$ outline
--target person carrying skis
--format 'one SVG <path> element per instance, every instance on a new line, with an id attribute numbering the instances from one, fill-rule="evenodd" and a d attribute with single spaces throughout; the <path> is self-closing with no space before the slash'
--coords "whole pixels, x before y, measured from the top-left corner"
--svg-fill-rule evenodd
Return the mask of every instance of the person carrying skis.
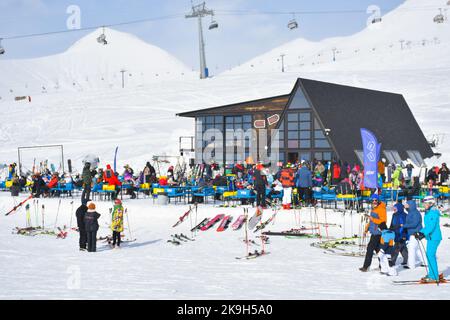
<path id="1" fill-rule="evenodd" d="M 394 231 L 390 229 L 387 229 L 387 226 L 385 222 L 381 222 L 379 228 L 381 233 L 380 242 L 380 249 L 378 253 L 378 257 L 380 262 L 380 268 L 381 268 L 380 272 L 389 276 L 397 276 L 398 274 L 395 265 L 395 258 L 393 258 L 395 244 L 394 240 L 396 236 Z"/>
<path id="2" fill-rule="evenodd" d="M 120 248 L 121 240 L 121 232 L 123 232 L 123 217 L 124 209 L 122 205 L 122 201 L 120 199 L 116 199 L 114 202 L 114 207 L 112 213 L 111 231 L 114 233 L 112 234 L 113 238 L 112 248 Z M 117 247 L 116 247 L 116 243 L 117 243 Z"/>
<path id="3" fill-rule="evenodd" d="M 436 253 L 439 245 L 442 240 L 442 234 L 440 228 L 440 214 L 439 210 L 435 207 L 436 202 L 433 196 L 426 196 L 423 201 L 425 207 L 424 226 L 420 231 L 415 234 L 416 238 L 420 241 L 424 238 L 426 238 L 427 242 L 426 256 L 428 261 L 428 274 L 420 280 L 423 282 L 435 282 L 439 281 L 440 277 L 438 270 L 438 266 L 436 257 Z"/>
<path id="4" fill-rule="evenodd" d="M 367 272 L 371 264 L 374 250 L 377 254 L 380 249 L 381 233 L 379 229 L 379 225 L 384 222 L 385 224 L 387 220 L 386 208 L 386 204 L 380 200 L 378 194 L 374 194 L 371 196 L 372 204 L 372 210 L 369 217 L 369 222 L 366 227 L 365 232 L 370 232 L 371 236 L 368 244 L 365 258 L 363 266 L 359 270 L 363 272 Z"/>
<path id="5" fill-rule="evenodd" d="M 407 215 L 404 210 L 404 206 L 399 202 L 394 205 L 394 212 L 391 221 L 390 230 L 395 231 L 395 243 L 391 261 L 395 266 L 398 255 L 401 253 L 403 259 L 402 266 L 406 266 L 408 262 L 408 252 L 406 243 L 407 237 L 407 230 L 403 226 L 406 221 Z"/>
<path id="6" fill-rule="evenodd" d="M 96 212 L 96 207 L 94 203 L 93 202 L 89 202 L 87 206 L 88 208 L 84 218 L 85 226 L 85 228 L 87 235 L 88 252 L 96 252 L 97 230 L 98 232 L 99 227 L 98 220 L 101 215 L 100 214 Z"/>
<path id="7" fill-rule="evenodd" d="M 84 218 L 88 209 L 88 208 L 84 202 L 83 202 L 80 207 L 76 210 L 76 214 L 78 230 L 79 234 L 79 250 L 81 251 L 85 251 L 87 246 L 87 236 L 85 223 Z"/>
<path id="8" fill-rule="evenodd" d="M 422 229 L 422 217 L 420 213 L 414 200 L 408 200 L 405 205 L 407 212 L 405 223 L 401 226 L 407 230 L 407 237 L 408 261 L 407 259 L 408 265 L 403 267 L 405 268 L 412 269 L 416 268 L 416 261 L 419 260 L 422 266 L 424 264 L 418 241 L 415 237 L 414 234 L 418 232 Z"/>

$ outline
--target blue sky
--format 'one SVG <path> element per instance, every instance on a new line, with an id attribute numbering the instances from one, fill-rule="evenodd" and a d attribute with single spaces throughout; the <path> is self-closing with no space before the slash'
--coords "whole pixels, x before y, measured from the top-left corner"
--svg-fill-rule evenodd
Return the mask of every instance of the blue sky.
<path id="1" fill-rule="evenodd" d="M 207 27 L 211 19 L 206 16 L 204 26 L 208 66 L 212 72 L 225 70 L 248 60 L 286 42 L 301 37 L 311 40 L 319 40 L 330 37 L 350 35 L 364 28 L 369 14 L 365 13 L 315 14 L 296 15 L 300 28 L 291 31 L 286 26 L 291 16 L 267 14 L 259 15 L 225 15 L 221 12 L 229 10 L 261 11 L 268 12 L 366 10 L 369 5 L 376 5 L 380 7 L 383 15 L 400 4 L 405 0 L 347 0 L 343 1 L 329 0 L 206 0 L 209 9 L 218 10 L 215 18 L 219 24 L 219 29 L 209 31 Z M 148 42 L 163 48 L 190 67 L 198 69 L 198 48 L 197 23 L 195 19 L 186 19 L 182 16 L 190 11 L 191 0 L 69 0 L 0 0 L 0 38 L 26 34 L 62 30 L 66 30 L 66 21 L 69 16 L 66 12 L 68 5 L 78 5 L 81 10 L 81 28 L 177 14 L 179 18 L 122 26 L 115 29 L 133 34 Z M 2 41 L 3 45 L 7 50 L 7 55 L 1 59 L 39 57 L 64 51 L 74 42 L 90 31 L 75 32 L 48 36 Z"/>

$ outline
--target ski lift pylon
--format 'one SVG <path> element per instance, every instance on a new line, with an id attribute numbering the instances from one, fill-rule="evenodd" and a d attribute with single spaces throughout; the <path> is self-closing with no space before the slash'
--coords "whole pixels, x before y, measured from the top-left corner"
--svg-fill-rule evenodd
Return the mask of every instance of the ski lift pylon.
<path id="1" fill-rule="evenodd" d="M 5 53 L 5 49 L 3 48 L 1 44 L 2 38 L 0 38 L 0 55 L 4 54 Z"/>
<path id="2" fill-rule="evenodd" d="M 288 25 L 287 25 L 290 30 L 292 30 L 298 28 L 298 24 L 295 18 L 295 14 L 293 14 L 293 18 L 288 22 Z"/>

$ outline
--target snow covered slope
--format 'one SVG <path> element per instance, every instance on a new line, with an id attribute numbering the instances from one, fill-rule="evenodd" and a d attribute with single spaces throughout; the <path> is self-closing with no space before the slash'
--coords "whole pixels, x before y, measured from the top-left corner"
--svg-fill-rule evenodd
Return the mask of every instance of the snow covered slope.
<path id="1" fill-rule="evenodd" d="M 82 38 L 74 44 L 64 53 L 36 59 L 10 60 L 0 59 L 0 95 L 3 100 L 16 96 L 33 95 L 46 92 L 56 92 L 68 90 L 77 91 L 102 88 L 122 88 L 122 69 L 126 70 L 125 75 L 125 86 L 135 86 L 167 80 L 191 78 L 195 75 L 185 65 L 163 50 L 147 43 L 130 34 L 106 28 L 105 33 L 108 44 L 104 45 L 97 42 L 97 38 L 104 30 L 99 29 Z"/>
<path id="2" fill-rule="evenodd" d="M 187 209 L 187 205 L 158 206 L 150 198 L 135 200 L 124 200 L 124 207 L 128 209 L 129 219 L 125 219 L 123 235 L 127 238 L 138 238 L 135 242 L 123 243 L 121 249 L 113 250 L 104 241 L 97 241 L 97 253 L 78 252 L 78 233 L 70 230 L 67 239 L 59 239 L 50 235 L 24 236 L 10 233 L 17 226 L 24 227 L 26 219 L 24 209 L 9 216 L 0 215 L 0 270 L 0 299 L 228 299 L 232 300 L 245 299 L 257 300 L 266 299 L 421 299 L 449 299 L 450 284 L 397 286 L 392 284 L 392 280 L 416 280 L 425 275 L 425 267 L 407 270 L 398 265 L 398 277 L 390 277 L 380 274 L 376 254 L 372 262 L 373 270 L 364 274 L 357 269 L 363 265 L 363 258 L 326 254 L 324 250 L 310 246 L 319 239 L 289 239 L 282 237 L 270 236 L 270 243 L 264 247 L 271 254 L 252 260 L 236 260 L 246 254 L 245 229 L 234 231 L 230 228 L 223 232 L 216 232 L 218 225 L 207 231 L 199 231 L 194 241 L 175 246 L 167 242 L 173 234 L 183 233 L 191 237 L 190 226 L 206 217 L 211 218 L 220 213 L 232 216 L 235 221 L 243 212 L 242 208 L 217 208 L 211 204 L 199 206 L 197 215 L 193 214 L 175 229 L 171 227 Z M 326 228 L 320 224 L 320 232 L 325 240 L 327 236 L 338 238 L 360 233 L 360 214 L 348 212 L 344 215 L 333 210 L 317 209 L 317 221 L 340 225 Z M 281 231 L 302 226 L 311 227 L 311 218 L 316 219 L 315 211 L 312 207 L 299 210 L 281 210 L 272 224 L 267 225 L 266 230 Z M 442 227 L 443 239 L 437 253 L 439 270 L 449 277 L 450 228 Z M 110 201 L 97 201 L 97 210 L 100 214 L 98 237 L 110 235 L 108 209 L 112 206 Z M 45 204 L 45 225 L 49 230 L 53 230 L 58 209 L 58 199 L 39 199 L 39 205 Z M 76 198 L 72 210 L 70 199 L 62 198 L 57 226 L 70 225 L 72 212 L 79 206 Z M 12 197 L 0 192 L 0 213 L 4 213 L 14 205 Z M 260 245 L 250 245 L 250 250 L 262 250 L 259 233 L 249 231 L 248 236 Z M 31 204 L 31 224 L 41 223 L 41 214 L 36 212 Z M 272 215 L 272 210 L 268 209 L 263 214 L 264 221 Z M 249 214 L 253 216 L 255 209 L 249 208 Z M 441 224 L 448 223 L 448 219 L 442 218 Z M 76 220 L 73 216 L 72 226 L 76 225 Z"/>
<path id="3" fill-rule="evenodd" d="M 382 17 L 382 23 L 371 24 L 363 30 L 351 36 L 326 39 L 319 42 L 313 42 L 300 38 L 274 49 L 267 53 L 253 59 L 244 64 L 228 72 L 232 74 L 242 74 L 280 71 L 281 67 L 280 55 L 285 53 L 285 67 L 287 71 L 362 70 L 422 69 L 438 68 L 444 65 L 450 65 L 450 21 L 438 24 L 432 20 L 439 12 L 438 8 L 450 8 L 445 0 L 406 0 L 402 5 Z M 335 49 L 336 61 L 333 61 L 333 49 Z"/>

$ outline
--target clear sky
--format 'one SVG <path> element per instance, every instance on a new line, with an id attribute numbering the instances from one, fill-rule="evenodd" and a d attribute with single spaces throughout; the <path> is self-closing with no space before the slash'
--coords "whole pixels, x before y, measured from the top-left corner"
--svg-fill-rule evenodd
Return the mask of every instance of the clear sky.
<path id="1" fill-rule="evenodd" d="M 212 72 L 225 70 L 248 60 L 286 42 L 301 37 L 311 40 L 319 40 L 330 37 L 350 35 L 364 28 L 369 15 L 364 11 L 371 5 L 380 6 L 382 15 L 401 4 L 404 0 L 277 0 L 206 0 L 207 7 L 216 11 L 215 19 L 220 24 L 218 29 L 208 30 L 208 26 L 211 21 L 210 17 L 204 18 L 204 32 L 206 44 L 206 55 L 208 66 Z M 185 19 L 184 15 L 191 11 L 191 0 L 27 0 L 0 0 L 0 38 L 33 33 L 49 32 L 67 29 L 66 22 L 69 16 L 66 12 L 68 5 L 78 5 L 81 10 L 81 28 L 178 14 L 176 18 L 115 27 L 119 30 L 131 33 L 148 42 L 163 48 L 190 67 L 198 70 L 198 44 L 197 21 L 193 19 Z M 31 38 L 5 40 L 1 43 L 7 48 L 7 55 L 1 59 L 38 57 L 61 52 L 68 48 L 71 44 L 91 31 L 76 32 Z M 299 29 L 289 30 L 286 25 L 293 15 L 272 14 L 232 15 L 227 14 L 227 10 L 237 10 L 265 12 L 335 11 L 360 10 L 364 12 L 354 13 L 303 14 L 295 16 L 299 24 Z M 197 0 L 194 4 L 201 2 Z"/>

